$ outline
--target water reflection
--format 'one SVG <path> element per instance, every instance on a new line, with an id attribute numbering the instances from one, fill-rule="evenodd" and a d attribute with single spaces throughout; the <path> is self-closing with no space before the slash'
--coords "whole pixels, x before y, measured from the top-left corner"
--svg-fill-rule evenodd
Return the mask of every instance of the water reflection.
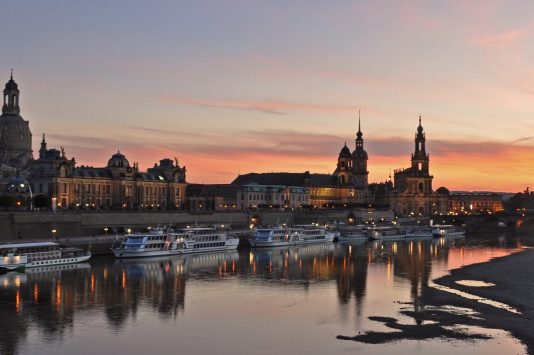
<path id="1" fill-rule="evenodd" d="M 96 316 L 105 319 L 110 329 L 117 335 L 130 331 L 131 319 L 136 320 L 140 311 L 155 315 L 161 324 L 187 313 L 186 297 L 191 297 L 188 288 L 201 283 L 219 283 L 218 287 L 224 290 L 226 297 L 238 299 L 248 297 L 247 290 L 257 287 L 268 287 L 276 298 L 278 291 L 290 286 L 295 298 L 314 287 L 321 287 L 334 290 L 337 298 L 325 300 L 341 305 L 338 309 L 341 319 L 352 316 L 345 314 L 349 305 L 355 305 L 355 319 L 361 320 L 369 287 L 382 283 L 386 292 L 372 299 L 374 306 L 392 302 L 400 291 L 414 302 L 433 277 L 441 276 L 450 265 L 456 266 L 460 263 L 474 261 L 483 261 L 493 255 L 509 252 L 507 239 L 500 238 L 493 242 L 443 238 L 436 239 L 348 244 L 311 245 L 294 247 L 253 250 L 245 248 L 235 252 L 167 258 L 132 260 L 116 260 L 110 257 L 94 258 L 91 263 L 31 269 L 23 273 L 9 273 L 0 275 L 0 353 L 16 353 L 20 345 L 30 341 L 40 343 L 61 339 L 74 327 L 80 327 L 87 337 L 91 338 L 91 326 L 83 321 Z M 32 330 L 41 335 L 39 340 L 27 338 Z M 511 246 L 518 245 L 514 239 Z"/>

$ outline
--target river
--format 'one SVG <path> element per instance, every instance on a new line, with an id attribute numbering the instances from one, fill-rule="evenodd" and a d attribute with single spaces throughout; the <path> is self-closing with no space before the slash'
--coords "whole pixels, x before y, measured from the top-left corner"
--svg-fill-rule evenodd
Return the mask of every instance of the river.
<path id="1" fill-rule="evenodd" d="M 496 234 L 489 236 L 469 236 L 458 239 L 431 239 L 393 242 L 373 242 L 351 245 L 338 243 L 260 250 L 241 248 L 235 252 L 140 260 L 117 260 L 109 256 L 98 256 L 83 264 L 29 269 L 22 273 L 0 274 L 0 352 L 7 354 L 178 354 L 324 354 L 346 353 L 447 354 L 454 352 L 481 354 L 524 353 L 525 347 L 504 331 L 491 329 L 473 329 L 459 325 L 466 332 L 482 333 L 492 338 L 481 340 L 453 341 L 441 338 L 426 340 L 404 340 L 383 344 L 369 344 L 337 339 L 338 335 L 350 336 L 367 331 L 392 331 L 381 322 L 368 318 L 373 316 L 393 317 L 400 323 L 413 324 L 414 320 L 399 313 L 401 309 L 418 309 L 417 298 L 433 279 L 446 274 L 448 270 L 512 253 L 523 245 L 516 235 Z"/>

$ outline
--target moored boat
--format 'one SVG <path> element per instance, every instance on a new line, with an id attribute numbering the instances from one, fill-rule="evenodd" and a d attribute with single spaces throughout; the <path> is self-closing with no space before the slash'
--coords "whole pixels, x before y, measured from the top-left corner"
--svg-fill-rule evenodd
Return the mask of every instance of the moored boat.
<path id="1" fill-rule="evenodd" d="M 288 228 L 280 227 L 274 227 L 270 228 L 258 228 L 254 230 L 250 239 L 249 240 L 251 247 L 265 247 L 282 246 L 286 246 L 290 244 L 289 242 L 292 237 Z"/>
<path id="2" fill-rule="evenodd" d="M 116 258 L 121 258 L 156 257 L 161 256 L 176 255 L 231 250 L 236 250 L 239 243 L 239 239 L 228 235 L 226 231 L 220 231 L 213 228 L 187 228 L 179 231 L 167 231 L 160 229 L 152 230 L 147 233 L 137 233 L 125 235 L 117 244 L 112 246 L 112 251 Z"/>
<path id="3" fill-rule="evenodd" d="M 466 235 L 465 234 L 465 229 L 459 226 L 449 225 L 435 225 L 432 229 L 432 233 L 434 237 L 460 236 Z"/>
<path id="4" fill-rule="evenodd" d="M 406 238 L 430 238 L 433 236 L 432 227 L 424 226 L 404 226 L 400 229 L 405 232 Z"/>
<path id="5" fill-rule="evenodd" d="M 306 244 L 315 243 L 326 243 L 333 242 L 336 235 L 336 233 L 321 226 L 314 224 L 309 225 L 296 225 L 290 228 L 290 234 L 292 237 L 290 243 L 292 245 Z"/>
<path id="6" fill-rule="evenodd" d="M 78 248 L 62 248 L 57 242 L 27 242 L 25 243 L 16 243 L 0 245 L 0 269 L 17 270 L 42 266 L 60 265 L 76 263 L 82 262 L 88 260 L 91 256 L 91 252 Z"/>
<path id="7" fill-rule="evenodd" d="M 351 227 L 346 227 L 339 230 L 338 242 L 364 241 L 369 239 L 367 232 L 367 227 L 363 225 Z"/>
<path id="8" fill-rule="evenodd" d="M 368 229 L 367 234 L 370 239 L 379 240 L 396 240 L 405 239 L 406 233 L 397 227 L 391 226 L 379 226 L 373 227 Z"/>
<path id="9" fill-rule="evenodd" d="M 337 233 L 326 228 L 315 224 L 310 225 L 297 225 L 287 228 L 282 227 L 266 228 L 260 228 L 255 230 L 250 240 L 251 247 L 267 247 L 286 246 L 306 244 L 325 243 L 333 242 L 333 241 Z"/>

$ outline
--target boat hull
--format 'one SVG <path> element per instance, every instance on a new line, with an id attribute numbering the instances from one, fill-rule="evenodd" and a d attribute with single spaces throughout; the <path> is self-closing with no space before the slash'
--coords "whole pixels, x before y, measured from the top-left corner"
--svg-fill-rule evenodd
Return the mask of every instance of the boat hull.
<path id="1" fill-rule="evenodd" d="M 4 272 L 15 271 L 20 271 L 25 269 L 26 265 L 22 264 L 23 265 L 1 265 L 0 267 L 0 271 L 6 271 Z"/>
<path id="2" fill-rule="evenodd" d="M 433 233 L 433 237 L 437 238 L 444 237 L 454 237 L 465 236 L 465 231 L 452 231 L 454 232 L 438 233 Z"/>
<path id="3" fill-rule="evenodd" d="M 84 262 L 90 259 L 91 258 L 91 254 L 75 257 L 61 258 L 57 259 L 43 260 L 30 262 L 25 265 L 26 268 L 32 268 L 46 266 L 63 265 L 68 264 L 72 264 Z"/>
<path id="4" fill-rule="evenodd" d="M 250 242 L 251 246 L 255 248 L 267 247 L 290 246 L 309 244 L 332 243 L 334 239 L 334 236 L 330 237 L 325 237 L 325 239 L 296 240 L 284 241 L 277 241 L 269 242 L 267 241 L 258 243 L 258 241 L 255 242 L 253 241 Z"/>

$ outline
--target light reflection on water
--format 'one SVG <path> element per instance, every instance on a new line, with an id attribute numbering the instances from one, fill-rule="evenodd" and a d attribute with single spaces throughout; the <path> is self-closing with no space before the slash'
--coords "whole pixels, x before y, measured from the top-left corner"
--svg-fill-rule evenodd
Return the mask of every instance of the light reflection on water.
<path id="1" fill-rule="evenodd" d="M 400 322 L 414 322 L 411 318 L 399 316 L 399 302 L 417 310 L 418 304 L 410 304 L 433 279 L 446 273 L 448 269 L 469 263 L 486 261 L 495 256 L 504 255 L 515 250 L 516 243 L 469 238 L 453 240 L 434 239 L 373 243 L 314 245 L 259 250 L 241 249 L 237 252 L 137 260 L 116 260 L 110 257 L 96 257 L 89 263 L 68 266 L 30 269 L 23 273 L 0 274 L 0 352 L 5 353 L 121 353 L 327 353 L 363 351 L 367 353 L 383 353 L 386 349 L 402 353 L 449 353 L 460 345 L 441 340 L 429 342 L 406 341 L 378 346 L 337 340 L 337 334 L 352 334 L 367 330 L 386 331 L 386 327 L 380 323 L 369 321 L 368 317 L 378 315 L 398 318 Z M 480 342 L 461 343 L 461 349 L 484 353 L 502 353 L 504 349 L 522 352 L 523 348 L 501 332 L 493 331 L 497 339 Z"/>

